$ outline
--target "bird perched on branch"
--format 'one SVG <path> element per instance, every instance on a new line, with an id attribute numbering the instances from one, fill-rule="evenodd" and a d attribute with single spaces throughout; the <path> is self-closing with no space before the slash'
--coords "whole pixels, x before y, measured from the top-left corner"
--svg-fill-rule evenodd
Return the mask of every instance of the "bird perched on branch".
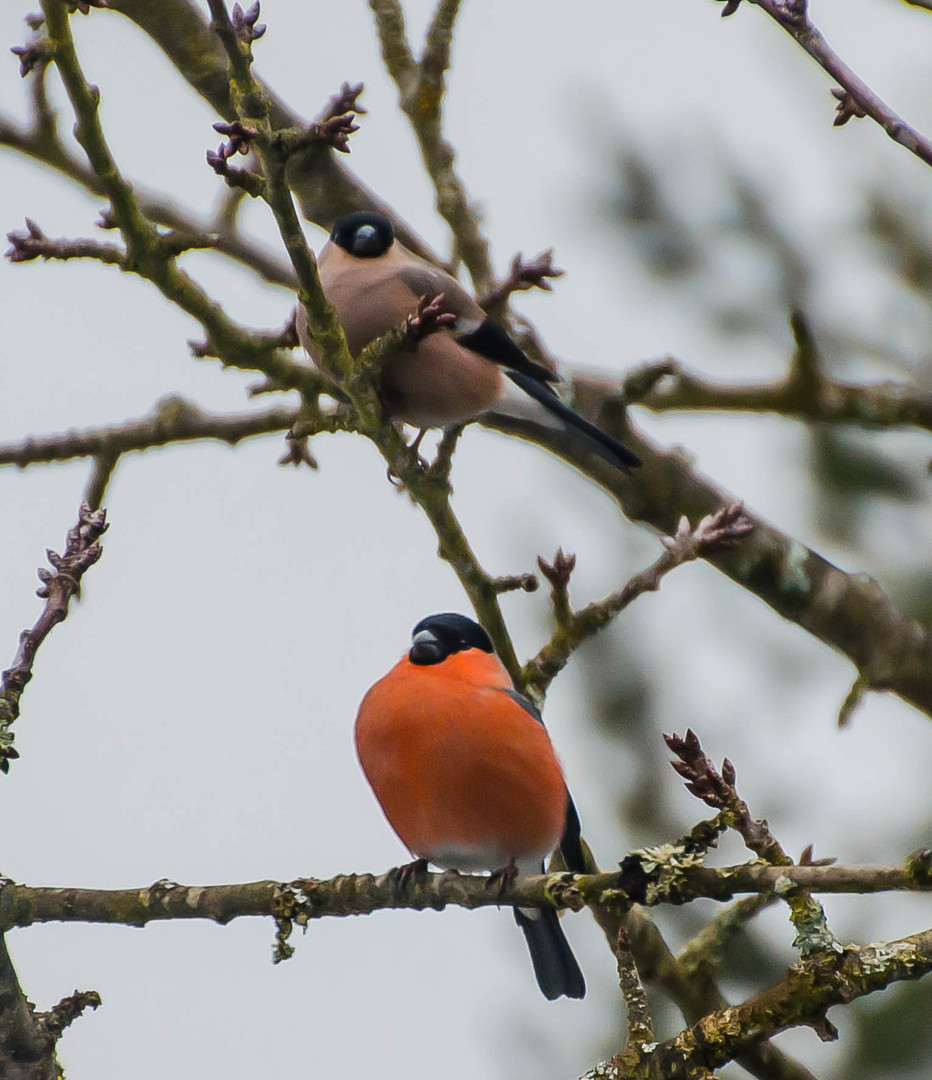
<path id="1" fill-rule="evenodd" d="M 390 824 L 424 870 L 429 862 L 444 869 L 493 871 L 493 881 L 504 882 L 519 872 L 542 873 L 544 858 L 559 846 L 566 868 L 580 873 L 586 870 L 578 817 L 552 744 L 536 707 L 517 692 L 482 626 L 462 615 L 446 613 L 429 616 L 414 626 L 410 650 L 363 698 L 356 721 L 355 738 L 359 762 Z M 548 999 L 585 996 L 585 981 L 561 928 L 555 908 L 515 909 L 515 918 L 524 933 L 539 986 Z M 414 874 L 417 862 L 402 870 Z"/>
<path id="2" fill-rule="evenodd" d="M 376 339 L 408 322 L 409 334 L 400 351 L 387 359 L 382 370 L 380 394 L 387 415 L 424 429 L 462 423 L 491 410 L 507 415 L 530 418 L 569 431 L 592 451 L 624 471 L 641 463 L 635 454 L 564 404 L 550 385 L 558 377 L 547 368 L 529 359 L 453 277 L 396 242 L 391 221 L 379 213 L 360 212 L 338 219 L 318 259 L 320 282 L 344 329 L 350 351 L 355 356 Z M 298 306 L 296 323 L 299 338 L 313 360 L 314 354 L 303 306 Z"/>

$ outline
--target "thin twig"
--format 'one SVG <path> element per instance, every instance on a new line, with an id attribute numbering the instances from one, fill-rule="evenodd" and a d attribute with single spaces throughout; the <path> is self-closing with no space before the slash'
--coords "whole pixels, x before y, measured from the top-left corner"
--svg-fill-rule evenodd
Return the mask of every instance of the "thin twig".
<path id="1" fill-rule="evenodd" d="M 735 787 L 735 770 L 730 761 L 725 759 L 720 774 L 702 748 L 698 737 L 689 729 L 684 738 L 674 735 L 664 736 L 667 745 L 678 757 L 671 763 L 679 775 L 685 779 L 687 790 L 708 805 L 721 811 L 728 825 L 739 833 L 748 848 L 761 859 L 776 867 L 791 867 L 795 865 L 793 860 L 784 850 L 770 830 L 766 820 L 753 818 L 745 801 L 741 799 Z M 819 951 L 842 951 L 827 925 L 823 908 L 806 890 L 797 888 L 791 881 L 782 893 L 790 909 L 790 916 L 797 933 L 794 943 L 804 955 Z"/>
<path id="2" fill-rule="evenodd" d="M 903 146 L 927 164 L 932 166 L 932 142 L 909 125 L 860 78 L 830 46 L 809 18 L 807 0 L 747 0 L 768 14 L 779 25 L 830 75 L 838 82 L 844 94 L 839 97 L 839 116 L 836 122 L 844 123 L 850 116 L 867 115 L 883 128 L 891 139 Z M 734 14 L 741 0 L 728 0 L 722 14 Z M 926 7 L 925 2 L 915 5 Z"/>
<path id="3" fill-rule="evenodd" d="M 605 626 L 639 596 L 658 589 L 664 577 L 675 568 L 719 548 L 733 545 L 749 533 L 753 527 L 740 504 L 733 504 L 713 514 L 705 516 L 693 530 L 685 516 L 681 518 L 674 536 L 664 538 L 662 542 L 666 550 L 654 564 L 634 576 L 620 589 L 578 611 L 571 611 L 567 593 L 569 577 L 576 559 L 559 551 L 552 566 L 539 559 L 540 569 L 551 583 L 551 595 L 557 626 L 551 639 L 523 669 L 521 679 L 523 688 L 537 698 L 542 698 L 553 679 L 565 666 L 574 652 L 590 637 Z"/>
<path id="4" fill-rule="evenodd" d="M 39 463 L 69 460 L 82 457 L 108 458 L 117 455 L 160 447 L 181 442 L 212 439 L 234 446 L 245 439 L 271 433 L 288 431 L 299 413 L 296 407 L 277 407 L 260 412 L 224 414 L 207 412 L 177 396 L 160 399 L 148 416 L 122 423 L 46 436 L 31 436 L 16 444 L 0 445 L 0 465 L 15 465 L 22 468 Z M 315 430 L 326 430 L 329 424 L 319 420 Z M 340 424 L 338 418 L 333 417 L 333 430 Z"/>
<path id="5" fill-rule="evenodd" d="M 12 246 L 4 255 L 13 263 L 21 263 L 31 261 L 41 257 L 46 260 L 68 260 L 76 258 L 88 258 L 123 268 L 127 266 L 127 253 L 116 246 L 88 239 L 48 238 L 35 222 L 26 217 L 26 232 L 14 231 L 6 235 Z"/>
<path id="6" fill-rule="evenodd" d="M 407 117 L 420 147 L 422 158 L 435 190 L 437 210 L 447 222 L 454 236 L 457 256 L 466 266 L 477 294 L 487 293 L 494 279 L 488 245 L 480 229 L 476 212 L 469 202 L 463 183 L 456 170 L 454 149 L 444 137 L 442 127 L 442 104 L 454 27 L 461 0 L 439 0 L 425 38 L 425 45 L 419 61 L 415 60 L 407 39 L 404 17 L 399 0 L 369 0 L 375 18 L 384 63 L 398 90 L 400 107 Z"/>
<path id="7" fill-rule="evenodd" d="M 103 554 L 98 541 L 108 526 L 105 510 L 93 510 L 85 503 L 80 510 L 78 523 L 68 532 L 63 556 L 49 549 L 47 557 L 54 570 L 40 569 L 38 573 L 41 583 L 37 595 L 46 601 L 43 611 L 31 629 L 22 631 L 18 648 L 10 667 L 0 676 L 0 771 L 8 773 L 10 760 L 19 756 L 13 745 L 13 736 L 9 729 L 19 716 L 19 702 L 25 687 L 32 678 L 34 661 L 37 651 L 52 629 L 66 618 L 72 597 L 79 593 L 82 576 Z"/>
<path id="8" fill-rule="evenodd" d="M 550 281 L 563 275 L 564 271 L 553 265 L 553 248 L 541 253 L 531 260 L 525 261 L 520 253 L 513 258 L 508 276 L 500 281 L 494 283 L 486 293 L 479 298 L 479 305 L 494 319 L 503 319 L 509 299 L 516 292 L 537 288 L 546 291 L 553 291 Z"/>

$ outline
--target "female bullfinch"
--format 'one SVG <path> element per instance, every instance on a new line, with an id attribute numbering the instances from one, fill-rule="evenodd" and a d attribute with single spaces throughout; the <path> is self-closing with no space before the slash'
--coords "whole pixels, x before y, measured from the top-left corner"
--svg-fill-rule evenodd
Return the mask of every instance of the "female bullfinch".
<path id="1" fill-rule="evenodd" d="M 353 355 L 416 313 L 420 299 L 442 297 L 443 312 L 456 318 L 450 326 L 428 335 L 386 360 L 381 377 L 381 400 L 389 415 L 423 429 L 462 423 L 492 409 L 507 415 L 530 416 L 543 423 L 569 431 L 589 449 L 625 472 L 641 463 L 635 454 L 564 404 L 549 384 L 558 378 L 550 370 L 530 360 L 453 277 L 396 242 L 391 222 L 381 214 L 363 212 L 338 219 L 317 261 L 324 294 L 337 312 Z M 316 360 L 302 304 L 298 306 L 296 320 L 298 335 L 310 358 Z"/>
<path id="2" fill-rule="evenodd" d="M 356 721 L 355 738 L 359 762 L 390 824 L 413 855 L 444 869 L 493 871 L 514 867 L 525 873 L 541 873 L 544 858 L 559 846 L 568 869 L 579 872 L 585 869 L 578 816 L 567 789 L 562 770 L 540 716 L 531 702 L 516 692 L 506 670 L 494 654 L 489 636 L 477 623 L 459 614 L 446 613 L 429 616 L 415 626 L 410 651 L 363 698 Z M 585 981 L 552 908 L 515 910 L 515 918 L 525 935 L 539 986 L 548 999 L 585 996 Z"/>

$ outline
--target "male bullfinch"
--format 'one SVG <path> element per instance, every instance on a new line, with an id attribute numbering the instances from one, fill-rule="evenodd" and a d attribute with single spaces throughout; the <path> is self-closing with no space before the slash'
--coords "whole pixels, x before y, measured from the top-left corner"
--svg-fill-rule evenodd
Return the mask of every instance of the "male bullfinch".
<path id="1" fill-rule="evenodd" d="M 444 427 L 473 419 L 488 410 L 527 417 L 574 432 L 590 450 L 624 471 L 641 463 L 635 454 L 564 404 L 549 384 L 559 378 L 547 368 L 530 360 L 453 277 L 410 251 L 395 239 L 391 221 L 378 213 L 359 212 L 338 219 L 318 259 L 320 282 L 343 327 L 351 354 L 358 355 L 365 346 L 414 315 L 422 298 L 430 300 L 442 295 L 442 312 L 456 317 L 452 324 L 428 335 L 386 360 L 381 377 L 381 399 L 386 412 L 393 417 L 421 428 Z M 296 324 L 299 338 L 313 360 L 314 354 L 303 307 L 299 305 Z"/>
<path id="2" fill-rule="evenodd" d="M 516 869 L 525 873 L 541 873 L 545 857 L 559 846 L 568 870 L 585 871 L 578 817 L 550 739 L 535 706 L 516 691 L 506 670 L 494 654 L 489 636 L 477 623 L 459 614 L 446 613 L 429 616 L 414 626 L 410 651 L 363 698 L 356 721 L 355 736 L 359 762 L 390 824 L 413 855 L 442 868 L 463 871 Z M 547 998 L 583 998 L 586 984 L 553 908 L 515 910 L 515 919 L 525 934 L 539 987 Z"/>

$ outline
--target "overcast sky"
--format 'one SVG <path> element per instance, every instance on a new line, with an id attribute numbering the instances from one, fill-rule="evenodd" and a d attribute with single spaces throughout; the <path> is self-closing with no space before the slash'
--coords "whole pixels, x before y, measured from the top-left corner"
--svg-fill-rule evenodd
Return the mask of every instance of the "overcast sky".
<path id="1" fill-rule="evenodd" d="M 282 441 L 273 436 L 238 448 L 193 445 L 125 459 L 106 498 L 112 525 L 80 605 L 42 649 L 15 734 L 22 757 L 2 780 L 0 872 L 31 884 L 129 888 L 165 877 L 192 884 L 384 870 L 407 856 L 380 813 L 355 762 L 351 728 L 360 696 L 405 650 L 411 626 L 427 612 L 468 609 L 455 577 L 437 558 L 431 528 L 390 485 L 376 451 L 357 438 L 318 438 L 319 473 L 275 468 Z M 821 306 L 838 320 L 899 333 L 898 302 L 889 287 L 854 279 L 840 252 L 864 187 L 881 183 L 922 198 L 931 174 L 866 120 L 833 131 L 828 80 L 763 13 L 746 6 L 725 22 L 710 1 L 471 0 L 460 16 L 447 101 L 448 127 L 470 195 L 482 205 L 497 267 L 552 245 L 566 274 L 551 295 L 521 296 L 519 305 L 566 363 L 612 371 L 669 352 L 702 369 L 752 379 L 783 370 L 792 341 L 717 334 L 704 299 L 649 281 L 598 209 L 612 187 L 611 163 L 618 146 L 643 146 L 669 163 L 671 184 L 698 214 L 724 196 L 710 187 L 717 155 L 734 157 L 758 183 L 807 255 L 828 268 Z M 585 1001 L 548 1003 L 538 994 L 522 940 L 508 912 L 389 913 L 312 925 L 288 964 L 270 965 L 274 926 L 263 920 L 125 928 L 47 925 L 9 935 L 24 990 L 43 1009 L 77 987 L 99 989 L 105 1004 L 66 1033 L 60 1053 L 71 1080 L 177 1075 L 326 1075 L 566 1080 L 609 1052 L 620 1005 L 613 960 L 587 914 L 564 921 L 591 988 Z M 927 719 L 893 699 L 872 698 L 844 734 L 833 720 L 854 675 L 851 666 L 703 564 L 682 569 L 613 629 L 602 663 L 625 644 L 642 665 L 657 700 L 657 731 L 695 727 L 709 752 L 736 762 L 741 793 L 794 854 L 809 844 L 844 861 L 892 861 L 921 844 L 932 733 Z M 144 282 L 96 264 L 0 264 L 2 440 L 140 416 L 170 392 L 214 408 L 243 408 L 250 378 L 191 358 L 184 342 L 199 330 Z M 656 537 L 624 520 L 609 499 L 542 451 L 473 427 L 456 455 L 456 508 L 486 567 L 495 574 L 526 571 L 560 544 L 580 557 L 572 585 L 579 604 L 608 591 L 660 553 Z M 441 251 L 449 241 L 380 60 L 367 4 L 265 0 L 256 67 L 290 104 L 311 116 L 345 79 L 365 81 L 368 109 L 348 163 Z M 101 87 L 103 125 L 125 173 L 206 213 L 221 187 L 203 161 L 215 118 L 142 34 L 118 15 L 97 12 L 73 22 L 87 78 Z M 906 562 L 929 550 L 929 514 L 886 507 L 857 544 L 832 542 L 814 524 L 802 432 L 788 420 L 636 415 L 664 445 L 685 445 L 701 469 L 776 523 L 850 569 L 884 570 L 873 540 L 881 535 Z M 919 127 L 932 132 L 932 14 L 889 0 L 812 0 L 812 16 L 851 66 Z M 639 771 L 592 727 L 592 667 L 575 662 L 553 687 L 546 716 L 589 838 L 606 867 L 631 848 L 670 837 L 619 825 L 618 795 Z M 0 471 L 5 521 L 0 598 L 0 663 L 37 614 L 35 569 L 75 520 L 88 464 Z M 6 151 L 0 160 L 5 232 L 33 217 L 49 235 L 93 235 L 99 202 Z M 186 264 L 240 322 L 279 326 L 293 299 L 206 255 Z M 929 908 L 914 898 L 895 904 L 834 900 L 827 906 L 835 933 L 872 941 L 926 928 Z M 546 596 L 508 598 L 505 608 L 523 656 L 537 650 L 547 626 Z M 822 1075 L 844 1052 L 803 1031 L 782 1041 Z M 914 434 L 882 441 L 921 484 L 929 440 Z M 2 109 L 23 115 L 23 88 L 12 56 L 0 69 Z M 741 254 L 715 252 L 725 292 L 747 287 Z M 0 7 L 3 47 L 23 41 L 19 4 Z M 664 775 L 684 829 L 703 809 Z M 775 909 L 763 921 L 793 962 L 785 913 Z M 247 208 L 255 234 L 275 242 L 264 207 Z M 406 4 L 418 40 L 430 5 Z M 662 922 L 677 942 L 687 925 L 675 911 Z"/>

